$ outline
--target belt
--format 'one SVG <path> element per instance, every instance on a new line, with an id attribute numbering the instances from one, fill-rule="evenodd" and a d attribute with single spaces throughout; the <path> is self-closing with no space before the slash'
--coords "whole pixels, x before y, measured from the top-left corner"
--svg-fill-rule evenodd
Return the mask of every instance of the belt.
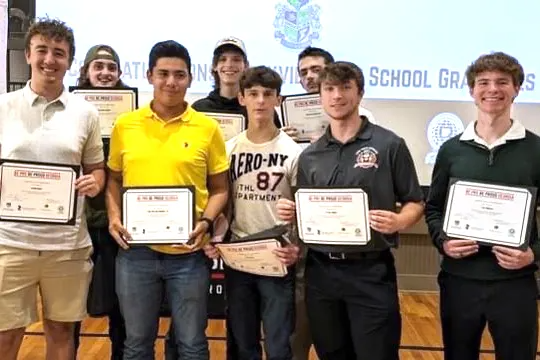
<path id="1" fill-rule="evenodd" d="M 390 253 L 390 250 L 377 251 L 361 252 L 323 252 L 312 250 L 308 253 L 320 259 L 332 261 L 360 260 L 374 260 L 382 258 Z"/>

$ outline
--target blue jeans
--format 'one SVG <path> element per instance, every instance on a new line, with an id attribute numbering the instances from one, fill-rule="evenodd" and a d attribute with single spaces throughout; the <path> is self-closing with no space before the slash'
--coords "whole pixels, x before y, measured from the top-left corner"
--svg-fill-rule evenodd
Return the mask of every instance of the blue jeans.
<path id="1" fill-rule="evenodd" d="M 266 360 L 292 360 L 292 354 L 290 339 L 294 329 L 295 317 L 294 282 L 295 268 L 290 268 L 287 276 L 283 278 L 261 276 L 238 271 L 225 267 L 225 273 L 228 308 L 228 316 L 227 323 L 230 329 L 230 333 L 234 338 L 238 353 L 238 360 L 261 360 L 260 337 L 260 321 L 261 319 L 265 338 L 265 346 Z"/>
<path id="2" fill-rule="evenodd" d="M 126 339 L 124 353 L 124 360 L 154 360 L 154 346 L 158 331 L 159 315 L 163 292 L 165 291 L 170 302 L 171 312 L 171 319 L 174 324 L 174 328 L 179 357 L 184 360 L 209 360 L 208 340 L 205 333 L 207 325 L 207 304 L 210 272 L 208 260 L 202 251 L 188 254 L 172 255 L 156 252 L 147 247 L 134 246 L 128 250 L 119 250 L 116 263 L 116 287 L 121 311 L 125 319 L 126 329 Z"/>

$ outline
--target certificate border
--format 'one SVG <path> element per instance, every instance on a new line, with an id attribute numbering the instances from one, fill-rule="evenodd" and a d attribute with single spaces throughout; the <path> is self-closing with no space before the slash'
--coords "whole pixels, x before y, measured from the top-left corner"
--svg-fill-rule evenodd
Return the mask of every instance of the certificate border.
<path id="1" fill-rule="evenodd" d="M 305 242 L 303 238 L 300 237 L 300 228 L 301 230 L 300 216 L 297 215 L 296 219 L 298 236 L 303 243 L 307 245 L 321 246 L 368 246 L 373 239 L 373 235 L 371 227 L 369 225 L 369 216 L 365 228 L 366 233 L 367 235 L 369 230 L 369 238 L 366 244 L 359 244 L 355 242 L 351 242 L 345 241 L 339 243 L 331 242 Z M 326 190 L 343 190 L 360 189 L 367 195 L 367 199 L 368 211 L 370 207 L 370 197 L 368 191 L 365 190 L 365 187 L 359 186 L 334 186 L 330 187 L 326 186 L 293 186 L 292 189 L 292 196 L 295 197 L 297 191 L 301 189 Z M 298 211 L 299 207 L 296 207 L 296 201 L 295 203 L 296 211 Z"/>
<path id="2" fill-rule="evenodd" d="M 231 111 L 199 111 L 202 113 L 212 118 L 217 121 L 218 120 L 214 118 L 210 115 L 214 114 L 221 115 L 219 114 L 227 115 L 231 115 L 242 116 L 242 130 L 237 134 L 235 136 L 239 135 L 241 133 L 247 129 L 247 117 L 245 114 Z M 224 140 L 226 141 L 230 140 L 229 138 L 228 140 Z"/>
<path id="3" fill-rule="evenodd" d="M 287 266 L 281 263 L 281 265 L 284 270 L 284 274 L 274 275 L 264 274 L 256 272 L 249 272 L 241 270 L 231 266 L 225 259 L 221 254 L 220 247 L 232 247 L 236 244 L 240 244 L 253 243 L 253 245 L 257 245 L 259 243 L 264 243 L 276 241 L 281 248 L 284 245 L 278 239 L 267 237 L 268 238 L 257 239 L 259 240 L 238 241 L 216 244 L 216 247 L 220 253 L 221 258 L 226 266 L 236 271 L 268 277 L 274 277 L 283 278 L 287 276 L 289 272 Z"/>
<path id="4" fill-rule="evenodd" d="M 314 93 L 302 93 L 298 94 L 293 94 L 282 96 L 282 100 L 280 106 L 280 112 L 282 121 L 284 126 L 290 126 L 290 123 L 288 119 L 288 116 L 285 116 L 285 106 L 286 100 L 290 98 L 305 97 L 314 97 L 318 95 L 320 98 L 320 94 Z M 307 143 L 307 144 L 311 143 L 311 140 L 298 140 L 297 143 L 303 144 Z"/>
<path id="5" fill-rule="evenodd" d="M 68 221 L 64 222 L 54 222 L 43 220 L 12 219 L 6 219 L 0 215 L 0 221 L 18 222 L 25 223 L 41 224 L 54 225 L 76 225 L 77 212 L 78 196 L 79 192 L 76 188 L 73 195 L 74 196 L 73 205 L 71 210 L 73 215 Z M 17 160 L 8 159 L 4 158 L 0 158 L 0 172 L 4 173 L 3 172 L 3 167 L 4 163 L 11 163 L 29 165 L 33 165 L 61 167 L 72 169 L 75 174 L 75 180 L 79 178 L 81 170 L 81 165 L 63 164 L 59 163 L 31 161 Z M 1 197 L 1 190 L 0 192 L 0 199 Z"/>
<path id="6" fill-rule="evenodd" d="M 484 246 L 502 246 L 525 250 L 529 245 L 531 233 L 535 219 L 537 204 L 537 199 L 538 189 L 534 187 L 510 184 L 506 183 L 494 182 L 463 178 L 451 177 L 449 180 L 442 220 L 442 231 L 445 237 L 445 240 L 449 238 L 454 238 L 453 233 L 449 233 L 445 230 L 448 224 L 448 220 L 445 221 L 445 219 L 447 212 L 451 211 L 452 206 L 450 200 L 453 195 L 454 191 L 452 187 L 458 182 L 468 182 L 482 186 L 508 187 L 526 191 L 530 194 L 531 198 L 529 206 L 529 213 L 527 219 L 523 215 L 523 222 L 527 224 L 521 229 L 525 229 L 524 242 L 518 246 L 512 246 L 508 244 L 503 244 L 486 241 L 484 240 L 490 240 L 486 238 L 468 237 L 464 238 L 463 236 L 456 234 L 458 238 L 462 238 L 475 241 Z"/>
<path id="7" fill-rule="evenodd" d="M 120 88 L 116 87 L 95 87 L 73 86 L 69 86 L 68 91 L 73 94 L 77 95 L 76 91 L 78 90 L 82 92 L 86 92 L 90 93 L 94 92 L 98 93 L 103 92 L 121 92 L 130 91 L 134 93 L 134 102 L 133 107 L 131 111 L 133 111 L 139 108 L 139 93 L 138 88 L 134 87 L 124 87 Z M 110 135 L 102 135 L 102 139 L 110 139 Z"/>
<path id="8" fill-rule="evenodd" d="M 176 186 L 132 186 L 122 187 L 121 192 L 121 213 L 122 225 L 125 226 L 124 221 L 124 215 L 125 211 L 124 206 L 124 194 L 129 190 L 147 190 L 186 189 L 190 190 L 192 197 L 192 211 L 191 215 L 192 219 L 192 227 L 194 228 L 196 221 L 196 190 L 194 185 L 178 185 Z M 151 245 L 178 245 L 178 242 L 166 241 L 160 241 L 128 241 L 127 244 L 131 246 L 136 246 L 140 245 L 144 246 Z"/>

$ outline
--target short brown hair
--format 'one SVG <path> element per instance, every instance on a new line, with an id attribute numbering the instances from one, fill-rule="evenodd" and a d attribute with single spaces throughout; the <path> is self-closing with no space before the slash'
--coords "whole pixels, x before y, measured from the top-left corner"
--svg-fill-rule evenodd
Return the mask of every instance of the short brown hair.
<path id="1" fill-rule="evenodd" d="M 339 61 L 332 63 L 328 64 L 321 72 L 319 76 L 319 88 L 324 81 L 336 84 L 343 84 L 351 80 L 352 80 L 357 84 L 359 94 L 362 94 L 364 91 L 365 81 L 364 76 L 362 70 L 358 66 L 353 63 L 344 61 Z"/>
<path id="2" fill-rule="evenodd" d="M 70 28 L 63 22 L 59 20 L 46 18 L 44 19 L 39 19 L 32 24 L 28 30 L 25 37 L 25 48 L 28 53 L 30 50 L 30 43 L 33 37 L 39 35 L 52 40 L 59 41 L 65 40 L 69 46 L 69 63 L 72 64 L 75 54 L 75 46 L 73 30 Z"/>
<path id="3" fill-rule="evenodd" d="M 280 95 L 282 84 L 283 82 L 281 76 L 274 70 L 266 66 L 255 66 L 247 69 L 242 75 L 240 79 L 240 92 L 244 96 L 245 90 L 253 87 L 258 86 L 275 90 L 277 95 Z"/>
<path id="4" fill-rule="evenodd" d="M 513 81 L 514 86 L 521 86 L 524 81 L 524 72 L 523 68 L 517 59 L 503 52 L 494 52 L 494 53 L 482 55 L 469 66 L 466 71 L 466 77 L 469 88 L 474 88 L 476 78 L 480 73 L 494 71 L 503 73 L 511 76 Z"/>

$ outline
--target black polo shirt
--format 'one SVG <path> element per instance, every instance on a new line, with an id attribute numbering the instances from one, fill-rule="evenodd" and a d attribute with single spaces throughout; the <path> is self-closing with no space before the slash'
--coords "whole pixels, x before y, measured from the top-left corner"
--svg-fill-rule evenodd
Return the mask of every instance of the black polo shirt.
<path id="1" fill-rule="evenodd" d="M 370 209 L 374 209 L 396 211 L 396 203 L 419 202 L 423 200 L 423 194 L 417 176 L 413 160 L 404 140 L 391 131 L 369 122 L 366 118 L 362 116 L 362 126 L 356 135 L 344 145 L 332 136 L 329 126 L 324 136 L 304 150 L 299 157 L 297 185 L 301 187 L 319 186 L 326 187 L 336 187 L 359 186 L 368 194 Z M 307 245 L 314 250 L 324 252 L 346 252 L 379 251 L 398 246 L 398 233 L 387 235 L 371 230 L 371 241 L 365 246 Z"/>

